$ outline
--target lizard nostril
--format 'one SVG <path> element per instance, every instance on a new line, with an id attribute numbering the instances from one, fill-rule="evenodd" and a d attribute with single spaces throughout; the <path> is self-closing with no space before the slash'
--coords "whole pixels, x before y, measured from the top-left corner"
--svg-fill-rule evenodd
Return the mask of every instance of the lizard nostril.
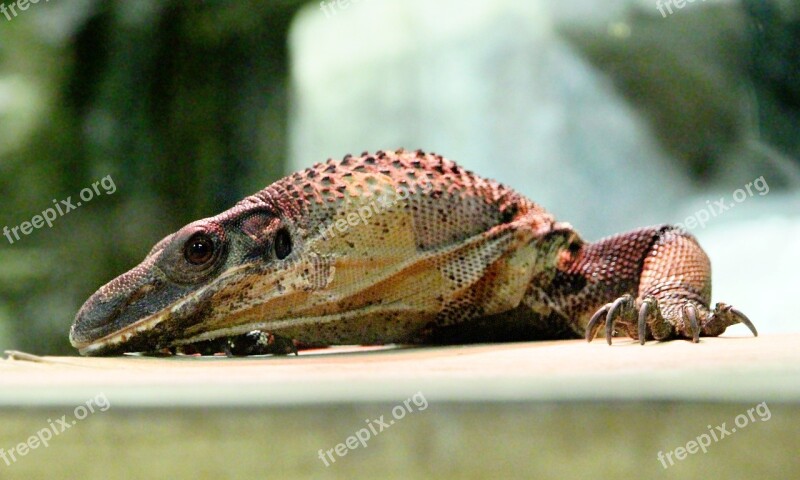
<path id="1" fill-rule="evenodd" d="M 75 321 L 70 330 L 70 341 L 75 346 L 93 341 L 101 336 L 111 329 L 113 324 L 126 304 L 128 297 L 121 295 L 112 295 L 100 290 L 87 300 L 76 316 Z"/>

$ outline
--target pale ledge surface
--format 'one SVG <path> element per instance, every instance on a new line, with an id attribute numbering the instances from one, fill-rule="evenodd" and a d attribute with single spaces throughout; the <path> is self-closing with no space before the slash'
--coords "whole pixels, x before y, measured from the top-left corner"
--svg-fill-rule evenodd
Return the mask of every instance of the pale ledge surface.
<path id="1" fill-rule="evenodd" d="M 687 341 L 649 342 L 643 347 L 628 338 L 616 338 L 612 348 L 600 337 L 590 344 L 582 340 L 419 348 L 340 347 L 287 357 L 256 357 L 229 359 L 222 357 L 121 357 L 109 358 L 43 357 L 41 362 L 10 359 L 0 361 L 0 407 L 75 405 L 103 391 L 115 407 L 170 406 L 282 406 L 337 403 L 394 402 L 421 390 L 431 402 L 645 400 L 764 402 L 768 401 L 797 402 L 800 396 L 800 334 L 749 336 L 744 327 L 736 326 L 721 338 L 703 338 L 698 345 Z"/>

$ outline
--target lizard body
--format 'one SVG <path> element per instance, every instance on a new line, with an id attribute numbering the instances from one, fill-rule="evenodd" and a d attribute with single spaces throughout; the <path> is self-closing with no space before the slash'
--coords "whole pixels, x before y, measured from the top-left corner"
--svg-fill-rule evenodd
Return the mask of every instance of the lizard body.
<path id="1" fill-rule="evenodd" d="M 692 236 L 672 226 L 647 227 L 587 244 L 568 224 L 558 222 L 540 206 L 499 183 L 482 178 L 437 155 L 399 150 L 331 160 L 285 177 L 216 216 L 196 221 L 158 242 L 140 265 L 103 286 L 79 310 L 69 338 L 82 354 L 95 355 L 155 350 L 262 331 L 310 345 L 407 343 L 412 344 L 461 343 L 585 337 L 590 340 L 604 324 L 608 342 L 618 328 L 638 340 L 717 336 L 728 326 L 740 322 L 757 331 L 742 313 L 721 302 L 711 309 L 710 261 Z"/>

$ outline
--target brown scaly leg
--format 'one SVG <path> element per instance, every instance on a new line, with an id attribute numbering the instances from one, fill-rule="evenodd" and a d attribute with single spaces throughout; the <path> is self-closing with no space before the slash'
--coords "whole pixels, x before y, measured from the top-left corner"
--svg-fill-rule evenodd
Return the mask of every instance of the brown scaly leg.
<path id="1" fill-rule="evenodd" d="M 585 331 L 587 341 L 591 341 L 604 323 L 607 342 L 611 344 L 615 327 L 623 327 L 631 337 L 638 338 L 642 345 L 646 339 L 667 340 L 674 338 L 690 338 L 697 343 L 700 336 L 719 336 L 730 325 L 743 323 L 757 336 L 756 328 L 743 313 L 725 303 L 717 303 L 712 312 L 709 307 L 711 291 L 711 274 L 709 258 L 691 235 L 675 227 L 665 226 L 652 230 L 654 240 L 643 260 L 636 295 L 625 294 L 599 308 L 587 324 Z M 627 245 L 623 234 L 621 241 L 622 255 Z"/>

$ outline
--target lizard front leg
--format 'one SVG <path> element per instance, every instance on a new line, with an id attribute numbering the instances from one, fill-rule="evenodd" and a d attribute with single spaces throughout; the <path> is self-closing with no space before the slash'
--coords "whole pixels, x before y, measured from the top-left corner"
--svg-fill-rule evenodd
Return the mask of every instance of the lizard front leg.
<path id="1" fill-rule="evenodd" d="M 709 306 L 711 294 L 711 271 L 708 257 L 692 236 L 676 227 L 662 226 L 637 230 L 585 246 L 571 267 L 586 277 L 588 293 L 595 287 L 595 295 L 588 294 L 587 298 L 600 299 L 597 291 L 607 293 L 605 304 L 599 305 L 585 302 L 583 314 L 594 311 L 585 328 L 586 340 L 591 341 L 603 325 L 609 345 L 616 327 L 624 329 L 628 335 L 644 344 L 646 339 L 667 340 L 675 338 L 690 338 L 697 342 L 700 336 L 718 336 L 729 326 L 738 323 L 743 323 L 757 336 L 757 330 L 745 315 L 728 305 L 719 302 L 713 310 Z M 606 280 L 609 276 L 618 278 L 619 286 L 616 290 Z"/>

